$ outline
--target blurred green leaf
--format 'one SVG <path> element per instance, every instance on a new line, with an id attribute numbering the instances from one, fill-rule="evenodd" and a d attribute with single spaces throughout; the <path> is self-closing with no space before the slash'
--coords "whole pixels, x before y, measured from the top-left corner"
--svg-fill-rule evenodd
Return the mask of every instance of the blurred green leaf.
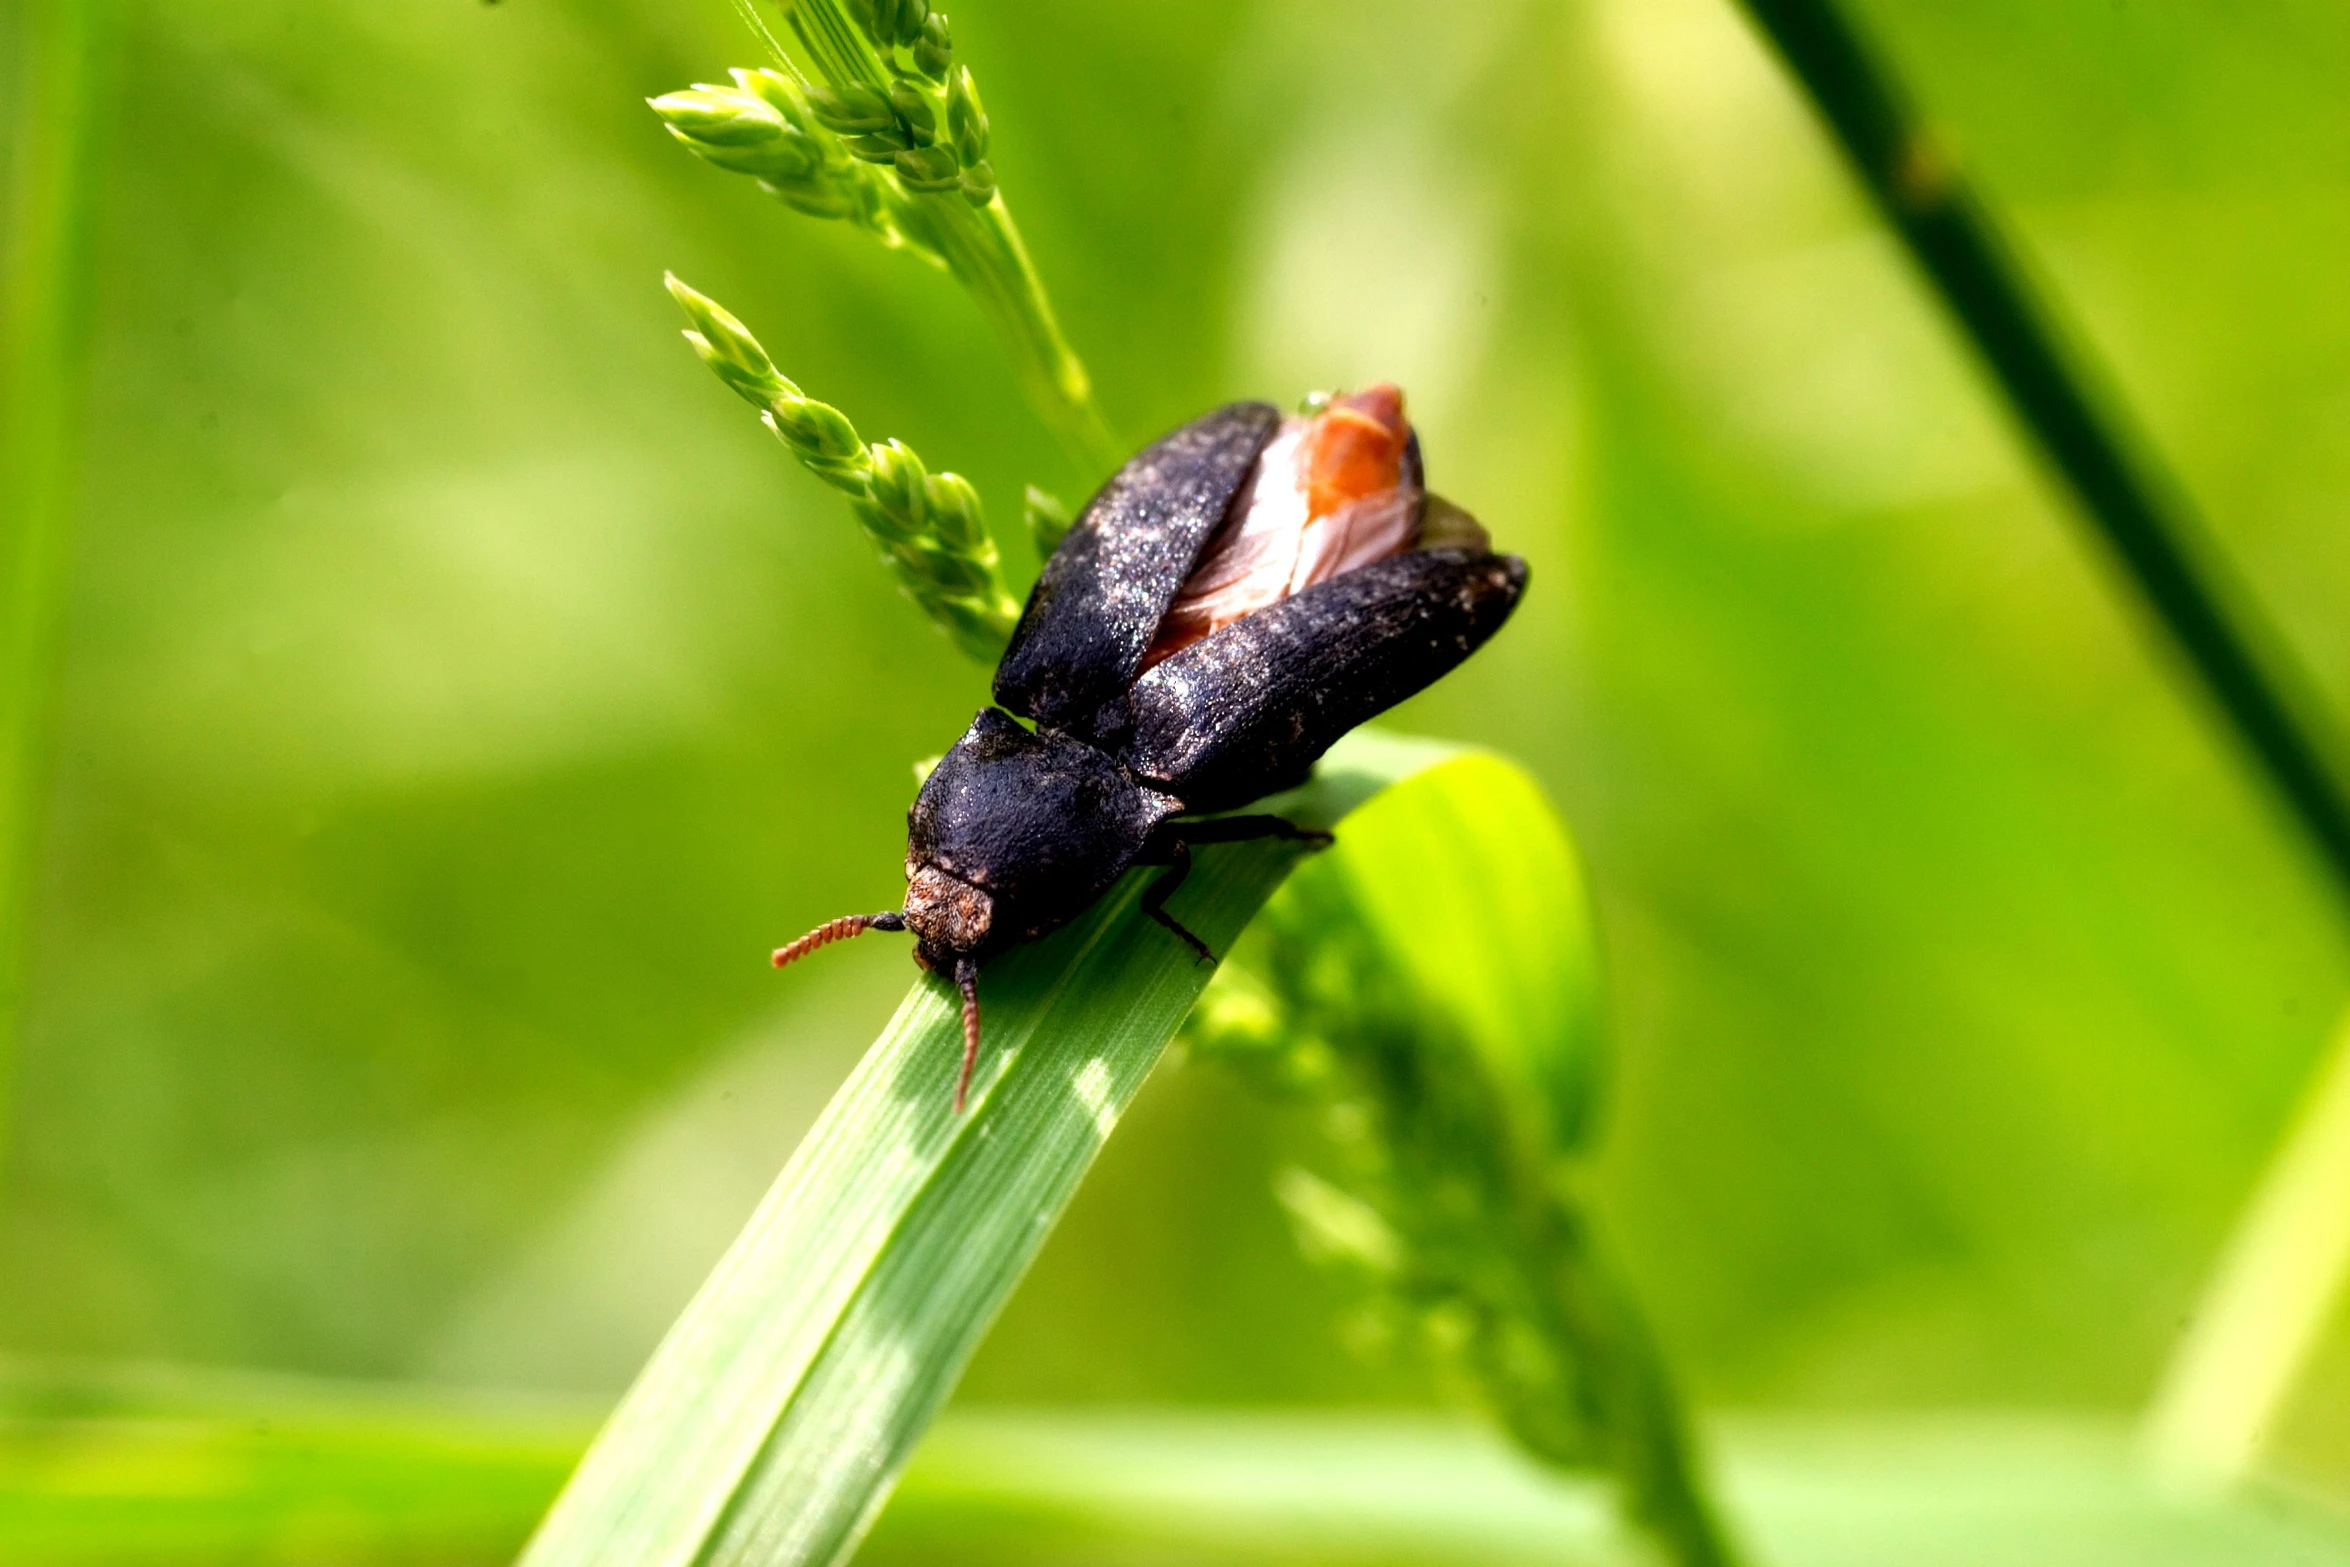
<path id="1" fill-rule="evenodd" d="M 580 1410 L 415 1387 L 148 1367 L 0 1366 L 0 1558 L 14 1567 L 483 1567 L 506 1563 L 589 1434 Z M 1153 1567 L 1206 1560 L 1238 1567 L 1425 1567 L 1463 1561 L 1629 1567 L 1648 1559 L 1610 1520 L 1598 1488 L 1534 1468 L 1484 1432 L 1443 1418 L 1386 1414 L 1081 1413 L 951 1409 L 925 1442 L 857 1560 L 869 1567 Z M 2350 1533 L 2339 1519 L 2269 1490 L 2229 1504 L 2168 1496 L 2149 1482 L 2118 1423 L 1973 1414 L 1731 1420 L 1722 1432 L 1730 1490 L 1776 1567 L 2333 1567 L 2350 1561 Z"/>
<path id="2" fill-rule="evenodd" d="M 1906 84 L 1835 0 L 1746 0 L 1746 10 L 1778 52 L 2005 395 L 2014 416 L 2118 563 L 2138 607 L 2162 627 L 2215 711 L 2299 826 L 2342 897 L 2350 899 L 2350 760 L 2335 715 L 2216 546 L 2159 452 L 2135 434 L 2133 417 L 2062 323 L 2067 312 L 2038 292 L 2005 224 L 1912 105 Z M 2205 1288 L 2202 1310 L 2172 1357 L 2148 1423 L 2164 1468 L 2224 1484 L 2240 1477 L 2269 1431 L 2350 1275 L 2350 1208 L 2338 1195 L 2350 1161 L 2350 1061 L 2339 1046 L 2320 1067 L 2304 1104 Z"/>
<path id="3" fill-rule="evenodd" d="M 587 1435 L 577 1412 L 420 1388 L 153 1368 L 0 1368 L 0 1558 L 15 1567 L 401 1567 L 489 1567 L 506 1561 Z M 870 1566 L 1158 1567 L 1170 1561 L 1380 1567 L 1473 1561 L 1631 1567 L 1642 1555 L 1611 1523 L 1595 1486 L 1558 1482 L 1477 1430 L 1439 1418 L 1357 1414 L 1237 1415 L 1159 1410 L 1106 1414 L 950 1410 L 924 1445 L 858 1560 Z M 2148 1483 L 2120 1426 L 2076 1419 L 1915 1414 L 1854 1419 L 1748 1419 L 1727 1423 L 1723 1439 L 1731 1488 L 1772 1563 L 1793 1567 L 2328 1567 L 2350 1561 L 2350 1534 L 2338 1519 L 2270 1491 L 2233 1504 L 2169 1497 Z"/>
<path id="4" fill-rule="evenodd" d="M 1541 786 L 1521 765 L 1490 753 L 1470 753 L 1415 777 L 1370 803 L 1332 854 L 1319 857 L 1268 908 L 1270 940 L 1310 943 L 1316 903 L 1354 909 L 1361 943 L 1402 986 L 1414 1017 L 1464 1045 L 1499 1088 L 1498 1101 L 1529 1160 L 1553 1163 L 1587 1148 L 1603 1064 L 1602 975 L 1589 894 L 1577 846 Z"/>
<path id="5" fill-rule="evenodd" d="M 18 1567 L 213 1567 L 262 1562 L 288 1567 L 391 1567 L 408 1563 L 471 1567 L 506 1563 L 591 1433 L 593 1413 L 560 1404 L 465 1397 L 442 1390 L 150 1367 L 0 1365 L 0 1559 Z"/>
<path id="6" fill-rule="evenodd" d="M 1369 1415 L 1240 1416 L 1150 1411 L 1099 1416 L 1010 1411 L 949 1417 L 923 1451 L 859 1560 L 870 1567 L 945 1561 L 1042 1567 L 1137 1567 L 1168 1562 L 1386 1564 L 1486 1563 L 1626 1567 L 1655 1560 L 1636 1540 L 1610 1527 L 1596 1487 L 1561 1483 L 1478 1431 L 1435 1419 Z M 1925 1414 L 1834 1419 L 1747 1419 L 1726 1427 L 1728 1492 L 1755 1532 L 1757 1558 L 1784 1567 L 2325 1567 L 2350 1561 L 2350 1531 L 2337 1516 L 2272 1492 L 2233 1505 L 2168 1497 L 2138 1468 L 2126 1429 L 2092 1420 Z"/>
<path id="7" fill-rule="evenodd" d="M 2339 1314 L 2350 1269 L 2350 1023 L 2345 1024 L 2222 1251 L 2146 1413 L 2144 1427 L 2149 1456 L 2162 1474 L 2180 1485 L 2223 1488 L 2240 1483 L 2277 1440 L 2281 1417 L 2310 1373 L 2326 1327 Z"/>
<path id="8" fill-rule="evenodd" d="M 742 1236 L 643 1372 L 523 1556 L 527 1566 L 838 1563 L 851 1552 L 966 1362 L 1209 976 L 1187 948 L 1138 909 L 1138 896 L 1157 870 L 1136 871 L 1071 927 L 991 961 L 980 978 L 984 1041 L 966 1112 L 950 1110 L 961 1045 L 959 1007 L 950 982 L 925 977 L 805 1140 Z M 1271 839 L 1205 851 L 1172 912 L 1216 950 L 1226 949 L 1304 851 Z M 1330 827 L 1361 801 L 1445 754 L 1432 744 L 1358 733 L 1332 752 L 1306 787 L 1262 805 L 1306 826 Z"/>
<path id="9" fill-rule="evenodd" d="M 1508 1432 L 1533 1456 L 1564 1468 L 1602 1468 L 1619 1481 L 1624 1508 L 1677 1562 L 1702 1567 L 1733 1560 L 1696 1464 L 1679 1398 L 1639 1308 L 1594 1238 L 1574 1167 L 1590 1141 L 1600 1056 L 1599 967 L 1587 892 L 1572 838 L 1532 776 L 1501 757 L 1470 753 L 1424 771 L 1369 802 L 1333 849 L 1299 870 L 1274 898 L 1217 980 L 1191 1031 L 1200 1049 L 1317 1101 L 1340 1167 L 1336 1184 L 1295 1171 L 1280 1186 L 1307 1252 L 1367 1274 L 1390 1312 L 1464 1365 Z"/>

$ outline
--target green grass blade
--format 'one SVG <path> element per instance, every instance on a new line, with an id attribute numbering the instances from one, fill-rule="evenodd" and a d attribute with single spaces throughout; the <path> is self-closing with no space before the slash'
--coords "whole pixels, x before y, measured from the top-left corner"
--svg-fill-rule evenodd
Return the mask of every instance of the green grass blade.
<path id="1" fill-rule="evenodd" d="M 1146 873 L 1130 877 L 1073 927 L 992 963 L 981 979 L 987 1036 L 967 1113 L 949 1111 L 961 1033 L 950 986 L 921 981 L 799 1149 L 758 1212 L 627 1395 L 523 1557 L 527 1567 L 833 1563 L 846 1557 L 1114 1125 L 1196 998 L 1210 971 L 1136 906 Z M 1296 846 L 1272 841 L 1206 849 L 1172 911 L 1219 951 L 1228 947 L 1297 861 Z M 1307 825 L 1328 826 L 1380 788 L 1447 754 L 1436 746 L 1362 734 L 1336 749 L 1307 787 L 1268 805 Z"/>
<path id="2" fill-rule="evenodd" d="M 1596 929 L 1579 850 L 1538 781 L 1525 768 L 1497 754 L 1470 752 L 1415 777 L 1370 806 L 1342 843 L 1282 892 L 1276 909 L 1318 902 L 1360 927 L 1358 938 L 1382 967 L 1399 977 L 1414 1022 L 1453 1039 L 1500 1088 L 1500 1106 L 1531 1161 L 1547 1171 L 1590 1144 L 1603 1053 L 1602 980 Z M 1292 917 L 1282 922 L 1302 942 L 1309 936 Z"/>

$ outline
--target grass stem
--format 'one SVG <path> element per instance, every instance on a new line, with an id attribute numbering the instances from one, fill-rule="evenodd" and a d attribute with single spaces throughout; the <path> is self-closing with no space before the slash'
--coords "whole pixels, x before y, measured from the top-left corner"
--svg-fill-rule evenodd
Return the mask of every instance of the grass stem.
<path id="1" fill-rule="evenodd" d="M 1224 1062 L 1261 1088 L 1317 1109 L 1332 1177 L 1295 1168 L 1277 1186 L 1306 1254 L 1358 1275 L 1379 1334 L 1418 1337 L 1462 1371 L 1522 1450 L 1562 1474 L 1610 1473 L 1626 1516 L 1673 1567 L 1726 1567 L 1739 1558 L 1706 1490 L 1701 1455 L 1653 1332 L 1590 1222 L 1575 1173 L 1591 1151 L 1605 1047 L 1598 943 L 1580 856 L 1566 827 L 1531 776 L 1501 757 L 1470 752 L 1390 788 L 1355 816 L 1336 845 L 1295 872 L 1228 963 L 1189 1026 L 1195 1054 Z"/>
<path id="2" fill-rule="evenodd" d="M 2346 900 L 2350 900 L 2350 774 L 2331 724 L 2294 659 L 2234 580 L 2179 489 L 2122 419 L 2116 397 L 2094 387 L 2086 361 L 2036 295 L 1999 225 L 1949 152 L 1932 138 L 1900 84 L 1830 0 L 1742 0 L 1804 88 L 1855 169 L 1991 372 L 2032 442 L 2063 478 L 2145 602 L 2323 856 Z"/>
<path id="3" fill-rule="evenodd" d="M 981 186 L 971 198 L 956 190 L 908 189 L 896 212 L 908 230 L 966 286 L 1012 352 L 1024 390 L 1053 431 L 1083 460 L 1106 471 L 1124 455 L 1095 399 L 1091 378 L 1063 335 L 1041 277 L 1028 254 L 1003 195 Z M 835 89 L 876 89 L 906 79 L 891 49 L 880 46 L 838 0 L 784 0 L 791 30 L 818 73 Z"/>
<path id="4" fill-rule="evenodd" d="M 1616 1478 L 1624 1514 L 1652 1538 L 1673 1567 L 1734 1567 L 1740 1559 L 1707 1492 L 1681 1398 L 1642 1311 L 1596 1247 L 1583 1216 L 1551 1193 L 1538 1207 L 1538 1233 L 1526 1253 L 1540 1262 L 1541 1308 L 1558 1343 L 1570 1348 L 1586 1379 L 1593 1430 L 1604 1463 Z"/>
<path id="5" fill-rule="evenodd" d="M 1096 402 L 1088 372 L 1062 334 L 1043 284 L 1000 192 L 985 208 L 975 209 L 953 194 L 913 196 L 909 206 L 924 219 L 931 241 L 1014 352 L 1015 367 L 1032 402 L 1066 445 L 1107 472 L 1123 455 Z"/>

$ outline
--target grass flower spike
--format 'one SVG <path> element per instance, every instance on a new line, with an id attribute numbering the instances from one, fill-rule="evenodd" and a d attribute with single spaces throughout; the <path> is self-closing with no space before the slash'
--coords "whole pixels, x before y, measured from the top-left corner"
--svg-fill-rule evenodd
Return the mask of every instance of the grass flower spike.
<path id="1" fill-rule="evenodd" d="M 1419 1336 L 1458 1365 L 1520 1446 L 1553 1467 L 1612 1473 L 1625 1511 L 1676 1567 L 1728 1567 L 1740 1558 L 1718 1521 L 1673 1383 L 1637 1303 L 1598 1243 L 1577 1189 L 1590 1150 L 1603 1051 L 1598 956 L 1576 847 L 1537 784 L 1513 763 L 1472 752 L 1385 793 L 1351 818 L 1336 847 L 1299 867 L 1230 956 L 1186 1025 L 1196 1055 L 1226 1062 L 1278 1095 L 1318 1106 L 1329 1134 L 1330 1177 L 1292 1169 L 1277 1184 L 1305 1253 L 1369 1285 L 1366 1323 L 1387 1337 Z"/>
<path id="2" fill-rule="evenodd" d="M 1113 465 L 1121 453 L 1096 405 L 1087 371 L 1062 336 L 1043 286 L 1002 198 L 991 158 L 990 124 L 970 69 L 955 63 L 948 19 L 919 0 L 791 0 L 783 11 L 806 64 L 779 58 L 780 69 L 734 70 L 732 87 L 701 84 L 649 100 L 673 136 L 713 166 L 752 177 L 771 195 L 809 216 L 850 222 L 948 269 L 961 281 L 1011 349 L 1027 393 L 1041 415 L 1089 463 Z"/>
<path id="3" fill-rule="evenodd" d="M 909 242 L 892 209 L 892 191 L 820 124 L 801 84 L 773 70 L 734 70 L 732 86 L 700 84 L 649 101 L 672 135 L 691 151 L 719 168 L 752 176 L 768 194 L 810 217 L 855 222 L 895 248 Z"/>
<path id="4" fill-rule="evenodd" d="M 808 470 L 841 493 L 903 588 L 967 655 L 990 663 L 1001 654 L 1020 610 L 1005 585 L 995 544 L 986 529 L 979 496 L 970 482 L 952 472 L 931 474 L 914 451 L 895 439 L 869 447 L 840 410 L 809 397 L 777 370 L 754 336 L 728 311 L 671 276 L 666 284 L 693 324 L 684 334 L 707 366 L 744 400 L 761 409 L 763 421 Z"/>

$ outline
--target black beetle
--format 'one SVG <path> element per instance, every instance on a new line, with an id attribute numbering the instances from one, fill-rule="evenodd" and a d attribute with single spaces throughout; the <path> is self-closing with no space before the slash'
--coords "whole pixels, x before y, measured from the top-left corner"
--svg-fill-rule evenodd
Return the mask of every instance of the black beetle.
<path id="1" fill-rule="evenodd" d="M 1489 552 L 1475 523 L 1422 490 L 1419 455 L 1394 388 L 1382 386 L 1301 420 L 1258 402 L 1228 405 L 1181 427 L 1136 455 L 1096 495 L 1045 566 L 994 676 L 994 700 L 929 775 L 910 810 L 904 910 L 836 919 L 774 953 L 776 966 L 864 930 L 913 930 L 922 967 L 954 978 L 962 998 L 965 1049 L 954 1104 L 961 1110 L 979 1046 L 978 966 L 985 958 L 1053 931 L 1085 910 L 1137 863 L 1169 867 L 1144 893 L 1142 908 L 1208 961 L 1213 954 L 1165 910 L 1199 844 L 1272 836 L 1329 842 L 1274 815 L 1185 818 L 1225 810 L 1303 782 L 1315 761 L 1347 731 L 1442 677 L 1491 636 L 1511 613 L 1527 579 L 1523 560 Z M 1324 528 L 1320 579 L 1297 565 L 1303 529 Z M 1268 572 L 1249 549 L 1269 539 L 1287 554 Z M 1255 571 L 1255 597 L 1230 585 Z"/>

